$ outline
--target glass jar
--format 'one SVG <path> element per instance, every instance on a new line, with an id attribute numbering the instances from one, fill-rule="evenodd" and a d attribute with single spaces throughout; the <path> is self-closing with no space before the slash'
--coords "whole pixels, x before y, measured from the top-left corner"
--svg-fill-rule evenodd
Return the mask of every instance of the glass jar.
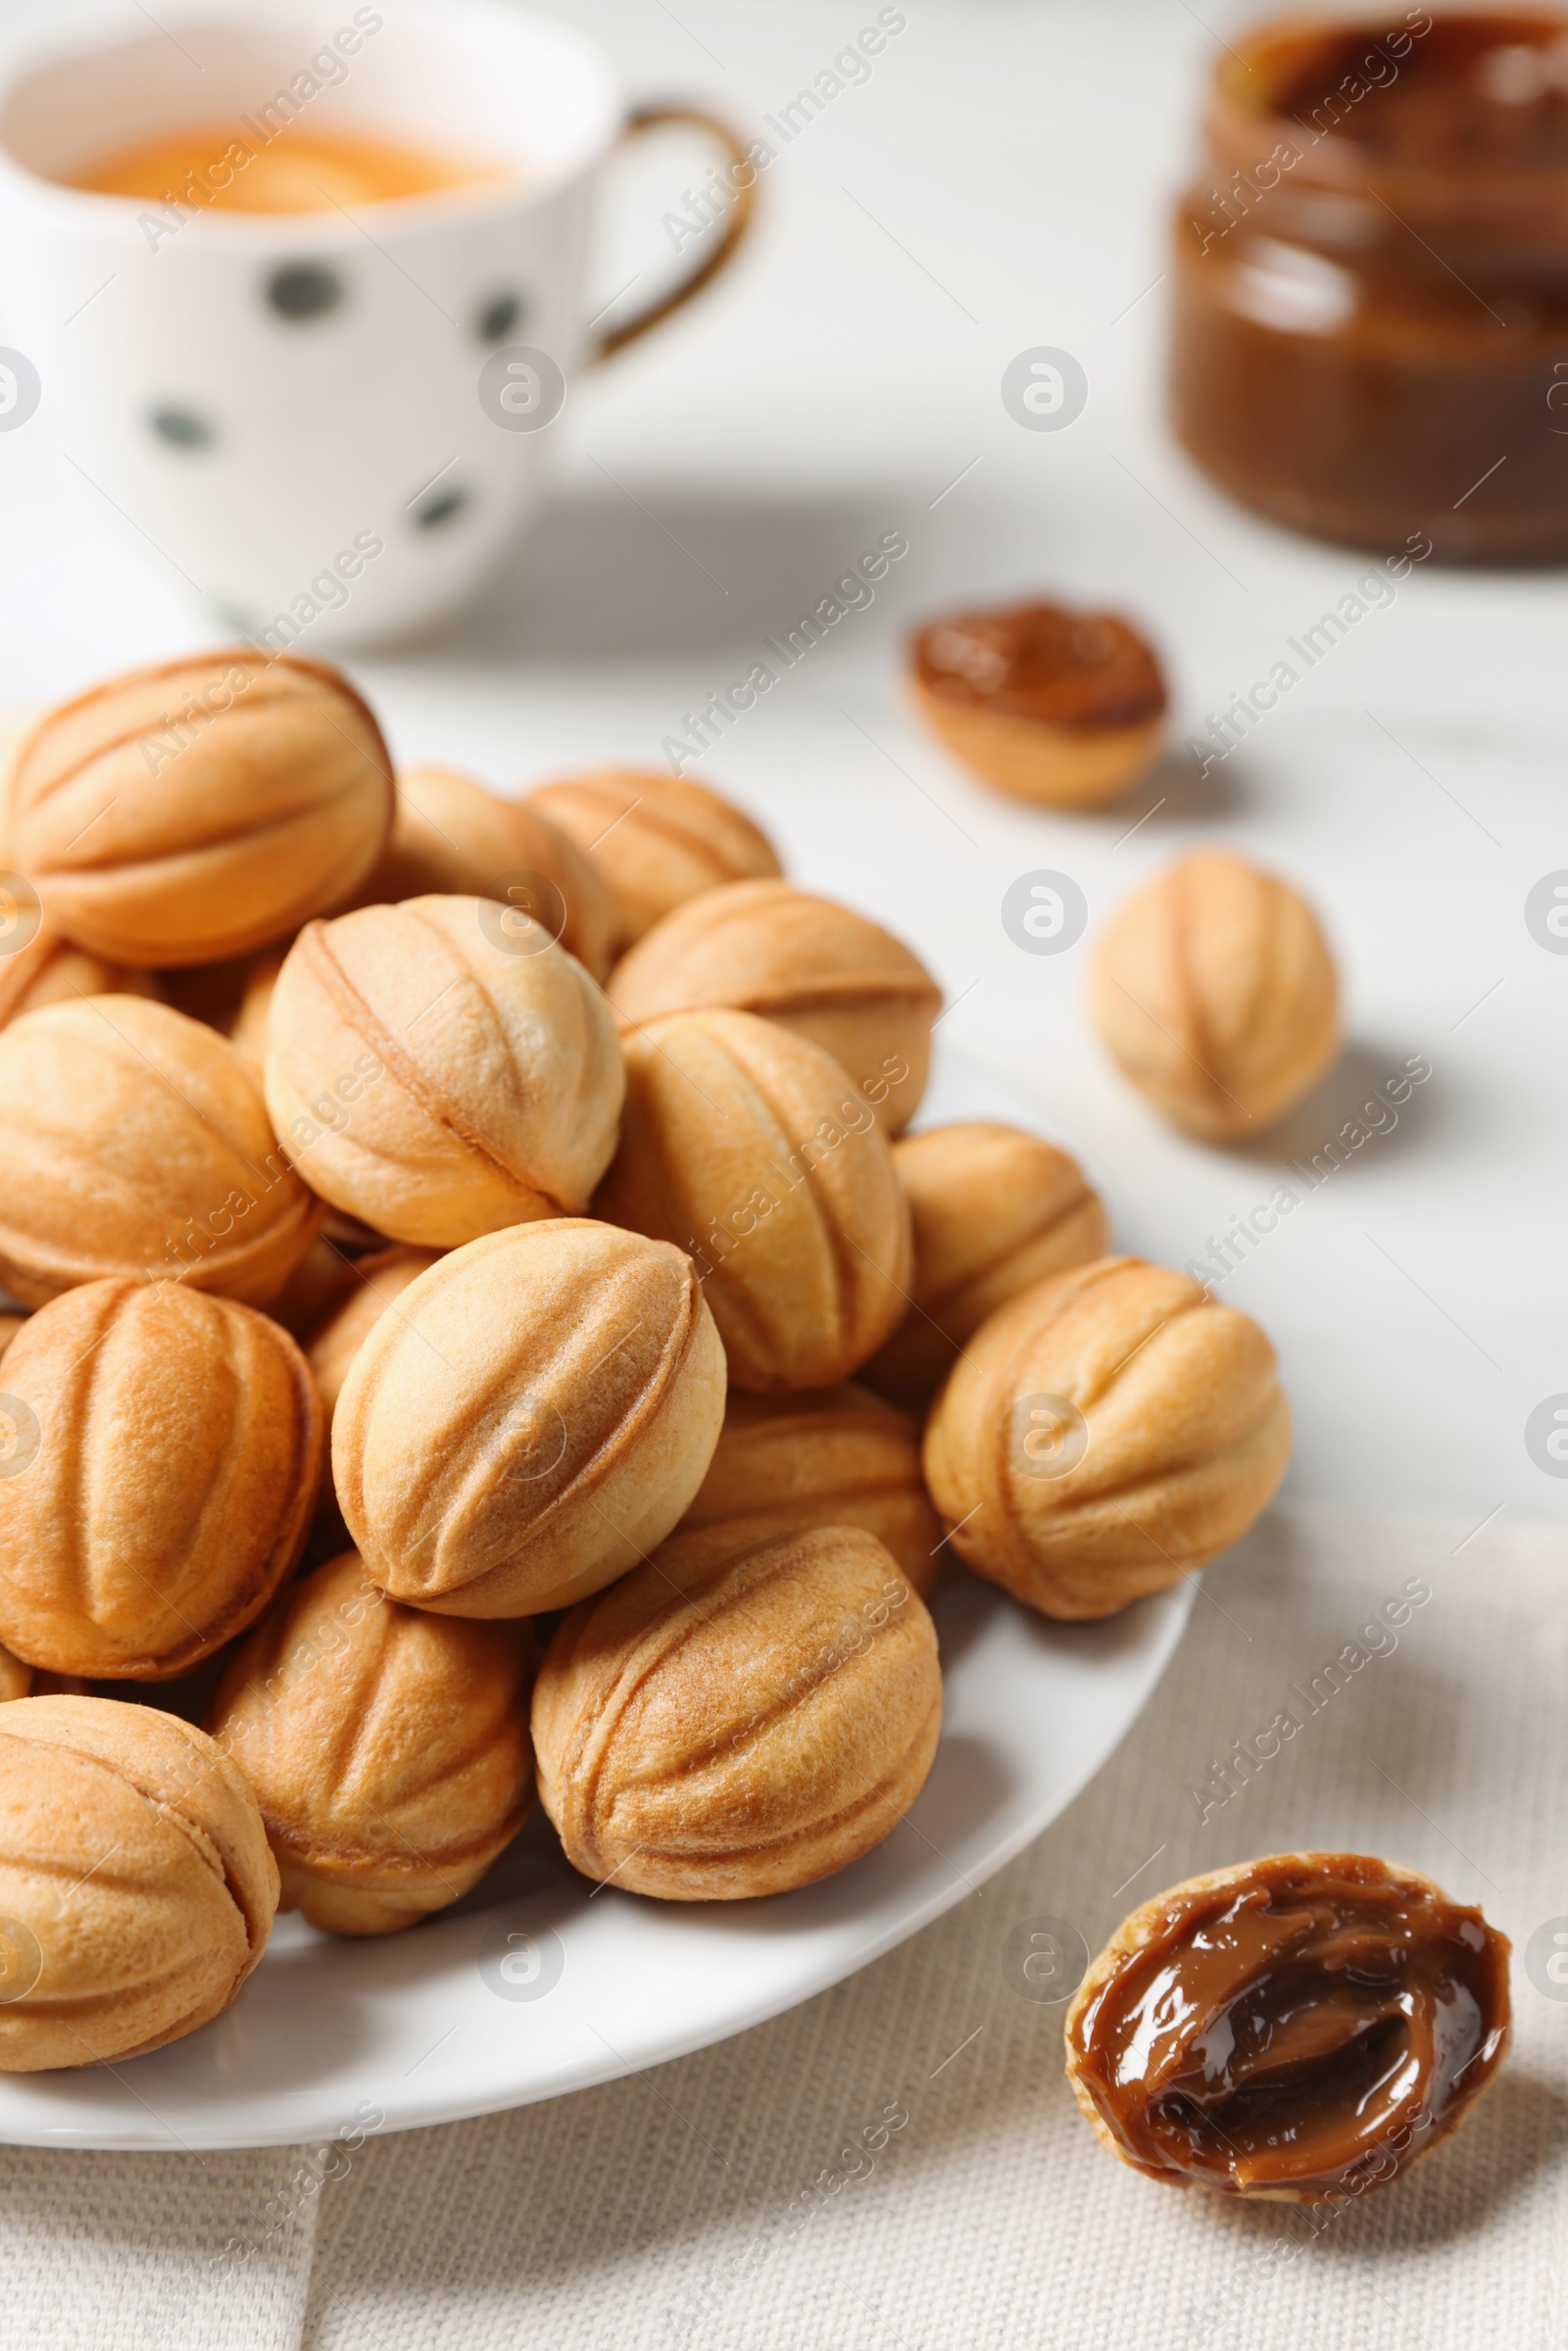
<path id="1" fill-rule="evenodd" d="M 1368 19 L 1290 18 L 1243 33 L 1214 73 L 1201 172 L 1176 208 L 1170 401 L 1177 437 L 1207 475 L 1242 504 L 1286 526 L 1379 552 L 1403 549 L 1424 532 L 1440 559 L 1525 563 L 1568 557 L 1568 15 L 1559 11 L 1427 13 Z"/>

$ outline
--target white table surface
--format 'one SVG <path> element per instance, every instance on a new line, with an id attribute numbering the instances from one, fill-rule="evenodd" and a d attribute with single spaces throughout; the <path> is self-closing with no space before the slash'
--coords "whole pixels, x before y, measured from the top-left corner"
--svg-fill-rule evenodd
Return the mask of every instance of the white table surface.
<path id="1" fill-rule="evenodd" d="M 1568 860 L 1563 577 L 1417 571 L 1206 780 L 1180 755 L 1111 814 L 1073 819 L 1015 808 L 966 779 L 905 712 L 901 633 L 933 607 L 1040 591 L 1120 606 L 1149 624 L 1170 661 L 1182 738 L 1356 579 L 1360 559 L 1276 534 L 1227 507 L 1179 458 L 1161 420 L 1164 220 L 1216 38 L 1183 1 L 908 0 L 906 30 L 766 171 L 755 249 L 706 303 L 574 394 L 560 424 L 558 500 L 480 623 L 411 656 L 354 661 L 402 759 L 444 757 L 509 787 L 575 762 L 649 760 L 693 701 L 735 676 L 881 530 L 905 532 L 909 556 L 700 766 L 765 820 L 800 879 L 850 898 L 911 938 L 955 1000 L 946 1034 L 1030 1098 L 1105 1189 L 1123 1245 L 1180 1264 L 1258 1200 L 1412 1053 L 1434 1070 L 1398 1121 L 1311 1198 L 1223 1286 L 1276 1340 L 1299 1429 L 1290 1494 L 1400 1515 L 1559 1519 L 1568 1492 L 1526 1455 L 1525 1417 L 1568 1382 L 1561 1072 L 1568 963 L 1537 947 L 1522 920 L 1530 884 Z M 1086 948 L 1053 959 L 1023 955 L 1002 930 L 1000 900 L 1020 872 L 1060 868 L 1080 880 L 1096 926 L 1118 896 L 1191 843 L 1225 838 L 1299 880 L 1325 914 L 1343 968 L 1353 1044 L 1341 1070 L 1268 1146 L 1216 1151 L 1167 1134 L 1110 1069 L 1085 1023 Z M 216 636 L 172 571 L 106 508 L 40 429 L 0 437 L 0 702 L 66 693 L 100 672 Z M 875 17 L 869 0 L 579 0 L 567 13 L 610 43 L 634 93 L 693 93 L 755 126 Z M 697 152 L 672 146 L 623 178 L 607 216 L 600 283 L 669 265 L 656 218 L 696 176 Z M 1002 408 L 1002 369 L 1032 345 L 1066 347 L 1089 372 L 1090 406 L 1068 431 L 1026 433 Z M 1221 34 L 1239 13 L 1216 0 L 1204 12 Z"/>

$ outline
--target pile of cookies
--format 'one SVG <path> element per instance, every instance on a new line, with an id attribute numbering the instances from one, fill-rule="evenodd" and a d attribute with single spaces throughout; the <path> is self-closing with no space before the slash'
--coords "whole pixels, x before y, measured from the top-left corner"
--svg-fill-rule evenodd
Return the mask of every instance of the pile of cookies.
<path id="1" fill-rule="evenodd" d="M 447 769 L 394 770 L 373 712 L 335 669 L 239 648 L 120 677 L 37 718 L 9 759 L 0 808 L 0 1282 L 16 1305 L 0 1326 L 0 2071 L 109 2061 L 157 2047 L 222 2011 L 259 1958 L 279 1901 L 330 1932 L 369 1935 L 412 1926 L 473 1886 L 538 1799 L 585 1876 L 662 1899 L 735 1899 L 799 1887 L 863 1856 L 902 1819 L 930 1770 L 942 1717 L 937 1641 L 926 1603 L 945 1550 L 1052 1618 L 1098 1618 L 1199 1568 L 1250 1526 L 1284 1475 L 1290 1422 L 1264 1334 L 1182 1275 L 1110 1251 L 1105 1210 L 1072 1158 L 1028 1133 L 985 1122 L 905 1134 L 924 1090 L 941 992 L 914 953 L 861 914 L 785 880 L 765 836 L 721 796 L 667 775 L 595 771 L 508 802 Z M 1304 1051 L 1279 998 L 1274 1055 Z"/>

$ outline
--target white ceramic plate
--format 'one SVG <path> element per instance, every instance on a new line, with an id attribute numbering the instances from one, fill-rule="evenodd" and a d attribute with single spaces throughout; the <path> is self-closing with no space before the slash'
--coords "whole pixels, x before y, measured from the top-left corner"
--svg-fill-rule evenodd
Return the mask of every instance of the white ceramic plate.
<path id="1" fill-rule="evenodd" d="M 1177 1643 L 1195 1596 L 1192 1580 L 1099 1626 L 1052 1626 L 957 1569 L 948 1570 L 935 1602 L 945 1675 L 945 1725 L 934 1770 L 908 1817 L 878 1850 L 837 1877 L 796 1893 L 741 1904 L 676 1906 L 588 1885 L 569 1870 L 538 1813 L 481 1886 L 434 1923 L 379 1941 L 336 1940 L 285 1916 L 234 2009 L 212 2026 L 149 2057 L 121 2066 L 0 2080 L 0 2141 L 121 2149 L 293 2144 L 457 2120 L 562 2094 L 672 2059 L 772 2017 L 861 1968 L 961 1900 L 1040 1834 L 1098 1770 L 1139 1715 Z M 975 1071 L 951 1059 L 939 1067 L 921 1123 L 966 1115 L 1039 1121 Z"/>

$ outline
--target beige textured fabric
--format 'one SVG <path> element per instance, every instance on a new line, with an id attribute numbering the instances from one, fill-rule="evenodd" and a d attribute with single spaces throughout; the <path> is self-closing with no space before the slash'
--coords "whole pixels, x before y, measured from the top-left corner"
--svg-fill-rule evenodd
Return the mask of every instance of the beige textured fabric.
<path id="1" fill-rule="evenodd" d="M 291 2351 L 301 2341 L 320 2176 L 296 2149 L 225 2154 L 117 2154 L 0 2148 L 0 2342 L 31 2351 Z"/>
<path id="2" fill-rule="evenodd" d="M 1534 1930 L 1568 1910 L 1562 1692 L 1568 1685 L 1568 1545 L 1554 1533 L 1410 1529 L 1287 1509 L 1209 1575 L 1184 1645 L 1143 1721 L 1094 1786 L 1024 1857 L 937 1926 L 860 1976 L 769 2026 L 640 2079 L 491 2120 L 368 2143 L 234 2286 L 224 2321 L 190 2316 L 233 2208 L 291 2168 L 279 2158 L 140 2159 L 0 2152 L 0 2308 L 49 2344 L 271 2346 L 316 2247 L 303 2341 L 310 2351 L 490 2351 L 533 2342 L 574 2351 L 683 2344 L 693 2351 L 951 2351 L 1254 2350 L 1262 2342 L 1314 2351 L 1471 2351 L 1484 2341 L 1528 2351 L 1560 2341 L 1568 2272 L 1561 2222 L 1568 2138 L 1568 2006 L 1530 1982 L 1523 1955 Z M 1515 1939 L 1516 2049 L 1494 2092 L 1456 2140 L 1404 2181 L 1324 2226 L 1298 2209 L 1243 2210 L 1147 2182 L 1106 2158 L 1074 2109 L 1060 2067 L 1061 2005 L 1023 1996 L 1020 1956 L 1044 1920 L 1067 1921 L 1095 1948 L 1128 1906 L 1180 1876 L 1265 1849 L 1339 1842 L 1387 1852 L 1483 1906 Z M 1285 1711 L 1302 1724 L 1223 1806 L 1209 1767 Z M 1397 1630 L 1360 1631 L 1409 1578 L 1431 1591 Z M 78 2313 L 114 2299 L 122 2315 L 91 2332 Z M 187 2332 L 159 2333 L 175 2306 Z"/>

